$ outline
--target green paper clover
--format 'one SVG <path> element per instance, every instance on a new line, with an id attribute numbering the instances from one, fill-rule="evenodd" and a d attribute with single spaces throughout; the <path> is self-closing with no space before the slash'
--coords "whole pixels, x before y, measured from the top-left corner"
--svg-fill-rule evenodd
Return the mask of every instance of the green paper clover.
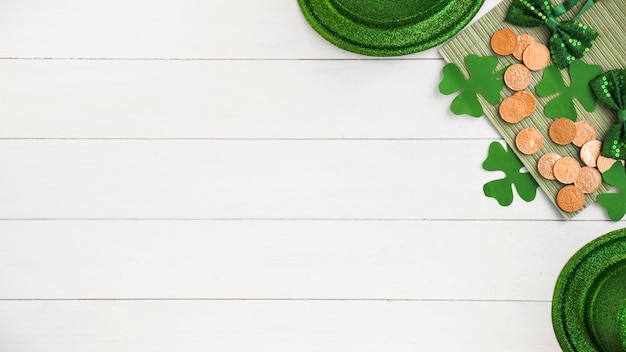
<path id="1" fill-rule="evenodd" d="M 498 64 L 498 59 L 494 56 L 488 56 L 482 57 L 475 55 L 469 55 L 465 59 L 465 63 L 470 76 L 468 80 L 456 64 L 450 63 L 444 66 L 442 71 L 443 77 L 439 85 L 440 92 L 445 95 L 449 95 L 459 91 L 462 91 L 453 101 L 451 105 L 451 111 L 457 115 L 466 114 L 475 117 L 480 117 L 483 113 L 483 109 L 476 94 L 480 93 L 490 104 L 497 104 L 500 99 L 500 92 L 504 85 L 502 78 L 505 68 L 497 72 L 493 72 Z"/>
<path id="2" fill-rule="evenodd" d="M 626 213 L 626 172 L 623 166 L 620 162 L 615 162 L 610 169 L 605 172 L 602 176 L 604 181 L 609 184 L 619 188 L 621 192 L 615 193 L 606 193 L 598 195 L 597 200 L 600 205 L 605 208 L 609 217 L 613 221 L 618 221 L 622 219 Z"/>
<path id="3" fill-rule="evenodd" d="M 512 186 L 514 185 L 517 192 L 522 199 L 528 202 L 534 200 L 538 185 L 532 176 L 527 172 L 521 172 L 523 165 L 519 159 L 509 147 L 505 150 L 499 142 L 492 142 L 489 148 L 488 156 L 483 164 L 483 168 L 488 171 L 503 171 L 505 174 L 505 178 L 488 182 L 483 187 L 485 196 L 496 199 L 501 206 L 509 206 L 513 200 L 513 195 Z"/>
<path id="4" fill-rule="evenodd" d="M 596 104 L 596 98 L 589 85 L 590 81 L 602 73 L 602 68 L 597 65 L 588 64 L 581 60 L 574 60 L 569 67 L 571 82 L 570 86 L 566 86 L 560 71 L 557 66 L 552 65 L 544 69 L 543 74 L 543 78 L 536 86 L 536 92 L 538 96 L 545 97 L 558 93 L 558 95 L 548 102 L 544 110 L 545 115 L 551 118 L 559 118 L 566 117 L 573 121 L 577 121 L 577 113 L 574 106 L 573 99 L 576 98 L 587 112 L 591 112 L 595 110 Z"/>

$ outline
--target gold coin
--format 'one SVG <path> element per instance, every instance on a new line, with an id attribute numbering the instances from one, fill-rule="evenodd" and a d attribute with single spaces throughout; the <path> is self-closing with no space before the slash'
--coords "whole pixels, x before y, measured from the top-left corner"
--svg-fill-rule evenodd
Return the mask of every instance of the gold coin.
<path id="1" fill-rule="evenodd" d="M 557 204 L 563 211 L 568 212 L 575 212 L 579 210 L 583 207 L 585 198 L 584 193 L 579 189 L 576 186 L 570 185 L 562 188 L 557 194 Z"/>
<path id="2" fill-rule="evenodd" d="M 581 168 L 579 175 L 577 179 L 573 184 L 580 189 L 584 193 L 592 193 L 598 190 L 601 185 L 602 181 L 602 176 L 600 172 L 595 168 L 587 166 Z"/>
<path id="3" fill-rule="evenodd" d="M 556 179 L 560 182 L 564 184 L 570 184 L 574 183 L 577 179 L 579 175 L 581 167 L 578 161 L 571 157 L 562 157 L 555 162 L 553 170 L 554 175 Z"/>
<path id="4" fill-rule="evenodd" d="M 519 91 L 515 93 L 514 92 L 513 97 L 518 98 L 524 101 L 526 105 L 526 109 L 525 116 L 526 117 L 530 116 L 534 111 L 536 108 L 537 103 L 536 99 L 533 94 L 527 91 Z"/>
<path id="5" fill-rule="evenodd" d="M 512 54 L 515 49 L 517 45 L 517 36 L 512 30 L 508 29 L 502 29 L 496 32 L 495 32 L 491 39 L 491 45 L 492 49 L 496 54 L 501 55 L 508 55 Z"/>
<path id="6" fill-rule="evenodd" d="M 522 153 L 527 155 L 531 155 L 537 153 L 541 149 L 542 145 L 542 137 L 539 131 L 533 128 L 525 128 L 517 134 L 515 142 L 518 149 Z"/>
<path id="7" fill-rule="evenodd" d="M 550 52 L 548 48 L 544 45 L 539 43 L 534 43 L 529 45 L 526 49 L 523 54 L 523 61 L 526 66 L 531 70 L 540 70 L 546 67 L 546 66 L 550 60 Z"/>
<path id="8" fill-rule="evenodd" d="M 506 85 L 511 89 L 515 91 L 521 91 L 525 89 L 530 85 L 531 81 L 531 73 L 529 69 L 525 66 L 521 64 L 516 64 L 509 66 L 504 75 L 504 80 Z"/>
<path id="9" fill-rule="evenodd" d="M 549 134 L 551 139 L 557 144 L 562 145 L 566 145 L 572 142 L 576 135 L 577 130 L 574 122 L 569 119 L 565 118 L 561 118 L 554 120 L 549 129 Z"/>
<path id="10" fill-rule="evenodd" d="M 597 163 L 597 160 L 601 153 L 602 142 L 594 139 L 587 142 L 581 147 L 580 154 L 580 158 L 583 163 L 587 166 L 596 167 Z"/>
<path id="11" fill-rule="evenodd" d="M 538 171 L 540 175 L 546 179 L 551 180 L 555 180 L 556 178 L 553 171 L 555 162 L 561 158 L 560 154 L 552 153 L 546 153 L 539 159 L 538 164 Z"/>
<path id="12" fill-rule="evenodd" d="M 523 54 L 526 49 L 529 45 L 537 42 L 536 38 L 531 35 L 527 34 L 522 34 L 518 36 L 518 42 L 516 47 L 512 54 L 518 60 L 522 61 L 523 59 Z"/>
<path id="13" fill-rule="evenodd" d="M 600 172 L 603 173 L 612 167 L 611 166 L 618 160 L 611 158 L 605 157 L 601 155 L 597 158 L 597 167 Z M 624 160 L 620 160 L 623 166 L 625 164 Z"/>
<path id="14" fill-rule="evenodd" d="M 511 96 L 504 99 L 500 104 L 499 109 L 499 113 L 502 119 L 507 122 L 512 124 L 520 122 L 526 115 L 527 108 L 526 104 L 522 99 L 515 97 Z"/>
<path id="15" fill-rule="evenodd" d="M 587 121 L 579 121 L 575 123 L 576 131 L 576 135 L 572 143 L 578 147 L 582 147 L 585 143 L 596 138 L 596 134 L 597 132 L 595 126 L 591 122 Z"/>

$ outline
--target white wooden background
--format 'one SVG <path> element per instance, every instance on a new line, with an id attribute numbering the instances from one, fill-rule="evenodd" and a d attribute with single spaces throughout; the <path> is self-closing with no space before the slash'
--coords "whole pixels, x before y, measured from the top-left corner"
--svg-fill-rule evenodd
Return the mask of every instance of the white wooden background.
<path id="1" fill-rule="evenodd" d="M 563 220 L 542 192 L 532 204 L 517 199 L 506 209 L 482 194 L 482 184 L 502 175 L 480 169 L 490 143 L 500 138 L 487 120 L 450 114 L 451 99 L 436 92 L 443 62 L 435 49 L 401 58 L 373 59 L 345 52 L 324 41 L 306 23 L 295 0 L 231 1 L 168 0 L 0 0 L 0 352 L 77 351 L 525 351 L 560 351 L 551 329 L 550 308 L 553 286 L 561 268 L 573 253 L 590 240 L 622 225 L 610 222 L 600 207 L 593 206 L 568 223 Z M 479 16 L 497 4 L 497 0 L 487 0 Z"/>

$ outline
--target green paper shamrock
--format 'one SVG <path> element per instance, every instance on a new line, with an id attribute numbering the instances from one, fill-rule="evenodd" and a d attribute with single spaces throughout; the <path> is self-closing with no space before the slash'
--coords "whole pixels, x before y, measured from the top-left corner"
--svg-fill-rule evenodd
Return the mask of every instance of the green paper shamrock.
<path id="1" fill-rule="evenodd" d="M 615 193 L 606 193 L 598 195 L 597 200 L 600 205 L 605 208 L 609 217 L 613 221 L 618 221 L 622 219 L 626 213 L 626 172 L 623 166 L 620 162 L 615 162 L 610 169 L 605 172 L 602 176 L 604 181 L 609 184 L 619 188 L 621 192 Z"/>
<path id="2" fill-rule="evenodd" d="M 560 118 L 565 117 L 575 121 L 577 120 L 577 114 L 574 106 L 573 99 L 576 98 L 586 111 L 590 112 L 594 111 L 596 104 L 596 98 L 589 85 L 590 81 L 602 73 L 602 68 L 597 65 L 588 64 L 581 60 L 574 60 L 570 65 L 569 69 L 571 81 L 570 85 L 566 86 L 560 71 L 557 67 L 553 65 L 544 69 L 543 74 L 543 78 L 536 86 L 536 92 L 538 96 L 545 97 L 559 93 L 558 95 L 548 102 L 544 109 L 545 115 L 551 118 Z"/>
<path id="3" fill-rule="evenodd" d="M 483 168 L 488 171 L 503 171 L 505 174 L 505 178 L 488 182 L 483 187 L 484 194 L 488 197 L 496 199 L 501 206 L 509 206 L 513 200 L 513 194 L 512 187 L 513 185 L 522 199 L 528 202 L 534 200 L 538 185 L 532 176 L 527 172 L 521 172 L 523 165 L 519 159 L 509 147 L 505 150 L 499 142 L 492 142 L 489 148 L 488 156 L 483 164 Z"/>
<path id="4" fill-rule="evenodd" d="M 461 90 L 461 92 L 453 101 L 451 105 L 451 111 L 457 115 L 466 114 L 475 117 L 480 117 L 483 113 L 483 109 L 476 95 L 479 93 L 491 104 L 497 104 L 500 99 L 500 92 L 505 84 L 501 79 L 505 69 L 493 73 L 498 63 L 498 59 L 494 56 L 488 56 L 482 57 L 475 55 L 468 55 L 465 59 L 465 63 L 470 76 L 468 80 L 456 64 L 450 63 L 444 66 L 443 71 L 443 78 L 439 85 L 440 92 L 445 95 L 449 95 Z"/>

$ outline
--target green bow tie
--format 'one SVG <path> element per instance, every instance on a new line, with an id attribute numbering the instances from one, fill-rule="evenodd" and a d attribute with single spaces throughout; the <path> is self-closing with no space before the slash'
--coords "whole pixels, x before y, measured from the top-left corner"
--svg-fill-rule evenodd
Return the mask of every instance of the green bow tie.
<path id="1" fill-rule="evenodd" d="M 603 144 L 602 155 L 610 158 L 626 160 L 626 93 L 625 82 L 626 70 L 610 70 L 599 76 L 590 82 L 591 87 L 600 102 L 608 108 L 617 112 L 618 122 L 610 128 L 605 137 Z"/>
<path id="2" fill-rule="evenodd" d="M 598 35 L 596 31 L 587 26 L 574 21 L 566 21 L 560 22 L 556 18 L 571 9 L 579 0 L 568 0 L 553 9 L 550 5 L 550 0 L 514 0 L 509 9 L 505 21 L 519 26 L 532 27 L 544 25 L 551 29 L 552 33 L 549 40 L 549 47 L 554 63 L 561 69 L 568 66 L 572 61 L 585 55 L 593 44 Z M 579 12 L 575 19 L 588 9 L 594 4 L 594 0 L 589 0 L 586 4 Z"/>

